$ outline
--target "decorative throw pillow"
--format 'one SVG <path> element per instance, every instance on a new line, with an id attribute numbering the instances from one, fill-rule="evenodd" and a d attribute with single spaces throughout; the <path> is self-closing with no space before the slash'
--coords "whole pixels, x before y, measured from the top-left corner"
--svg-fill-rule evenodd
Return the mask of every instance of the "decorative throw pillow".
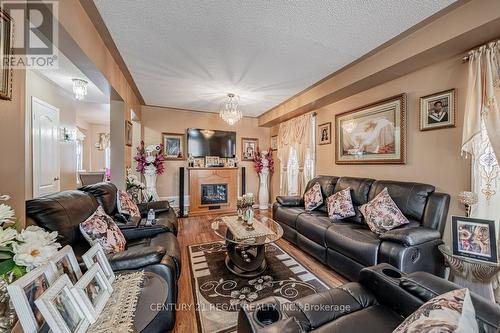
<path id="1" fill-rule="evenodd" d="M 475 317 L 475 312 L 468 289 L 457 289 L 435 297 L 431 299 L 403 321 L 392 333 L 405 333 L 416 332 L 423 333 L 444 332 L 471 333 L 478 332 L 478 326 Z"/>
<path id="2" fill-rule="evenodd" d="M 380 235 L 387 231 L 388 231 L 402 225 L 409 223 L 406 217 L 402 213 L 389 195 L 387 188 L 385 188 L 372 200 L 359 208 L 364 217 L 366 222 L 371 230 L 377 234 Z"/>
<path id="3" fill-rule="evenodd" d="M 88 241 L 91 246 L 98 242 L 107 253 L 121 252 L 125 250 L 126 241 L 121 231 L 112 218 L 105 213 L 103 208 L 100 205 L 95 212 L 86 220 L 80 224 L 80 230 L 85 239 Z"/>
<path id="4" fill-rule="evenodd" d="M 327 198 L 327 206 L 328 216 L 332 219 L 342 219 L 354 216 L 356 215 L 352 201 L 350 191 L 350 187 L 340 191 L 332 195 Z"/>
<path id="5" fill-rule="evenodd" d="M 323 198 L 320 185 L 317 181 L 304 195 L 305 210 L 307 211 L 311 211 L 317 208 L 323 204 Z"/>
<path id="6" fill-rule="evenodd" d="M 118 205 L 118 209 L 119 213 L 128 215 L 132 217 L 139 217 L 141 216 L 140 211 L 137 205 L 132 199 L 129 194 L 121 190 L 118 190 L 117 195 Z"/>

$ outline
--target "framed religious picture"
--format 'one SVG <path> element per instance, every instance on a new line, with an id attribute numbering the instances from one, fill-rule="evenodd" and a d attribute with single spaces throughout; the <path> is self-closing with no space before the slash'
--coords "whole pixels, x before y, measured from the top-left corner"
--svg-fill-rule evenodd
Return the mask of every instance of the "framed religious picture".
<path id="1" fill-rule="evenodd" d="M 133 136 L 133 126 L 132 122 L 128 121 L 125 121 L 125 144 L 130 147 L 132 146 Z"/>
<path id="2" fill-rule="evenodd" d="M 420 99 L 420 130 L 423 131 L 444 128 L 451 127 L 455 127 L 456 119 L 456 93 L 454 89 L 449 90 L 422 97 Z"/>
<path id="3" fill-rule="evenodd" d="M 164 155 L 166 160 L 185 160 L 185 135 L 178 133 L 162 133 L 162 140 L 164 148 Z"/>
<path id="4" fill-rule="evenodd" d="M 11 100 L 12 98 L 12 80 L 13 72 L 11 64 L 7 61 L 3 61 L 9 59 L 10 59 L 13 53 L 13 21 L 11 17 L 4 11 L 0 8 L 0 99 Z"/>
<path id="5" fill-rule="evenodd" d="M 275 151 L 276 150 L 278 149 L 278 136 L 276 135 L 272 136 L 271 137 L 271 150 Z"/>
<path id="6" fill-rule="evenodd" d="M 70 281 L 74 284 L 81 278 L 82 274 L 80 267 L 75 255 L 71 246 L 67 245 L 60 250 L 50 259 L 50 263 L 55 271 L 56 277 L 61 276 L 65 274 L 69 276 Z"/>
<path id="7" fill-rule="evenodd" d="M 335 119 L 335 123 L 336 137 L 335 135 L 336 164 L 404 164 L 406 161 L 406 95 L 402 94 L 390 98 L 343 113 L 336 115 Z"/>
<path id="8" fill-rule="evenodd" d="M 327 122 L 318 126 L 318 144 L 321 145 L 326 144 L 330 144 L 331 142 L 331 122 Z"/>
<path id="9" fill-rule="evenodd" d="M 258 148 L 258 139 L 256 138 L 243 138 L 241 139 L 242 145 L 242 160 L 245 161 L 253 161 Z"/>
<path id="10" fill-rule="evenodd" d="M 495 230 L 495 221 L 482 219 L 452 216 L 452 227 L 453 249 L 453 254 L 459 256 L 471 258 L 481 261 L 496 263 L 498 262 L 497 251 L 497 242 Z"/>

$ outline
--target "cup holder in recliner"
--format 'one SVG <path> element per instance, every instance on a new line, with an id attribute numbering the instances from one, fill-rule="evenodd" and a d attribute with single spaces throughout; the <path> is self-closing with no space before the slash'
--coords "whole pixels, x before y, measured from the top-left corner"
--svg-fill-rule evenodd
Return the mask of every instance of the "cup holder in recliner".
<path id="1" fill-rule="evenodd" d="M 281 318 L 281 314 L 279 309 L 277 305 L 275 304 L 262 304 L 257 307 L 254 313 L 254 317 L 257 322 L 258 323 L 264 326 L 266 326 L 274 323 L 280 320 Z"/>
<path id="2" fill-rule="evenodd" d="M 382 268 L 382 273 L 387 276 L 391 278 L 398 279 L 402 277 L 401 273 L 399 271 L 392 269 L 388 268 L 384 268 L 383 270 Z"/>

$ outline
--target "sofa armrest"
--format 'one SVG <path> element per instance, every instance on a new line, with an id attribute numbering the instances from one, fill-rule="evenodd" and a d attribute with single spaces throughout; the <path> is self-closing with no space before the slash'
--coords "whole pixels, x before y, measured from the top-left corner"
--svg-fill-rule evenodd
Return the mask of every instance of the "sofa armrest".
<path id="1" fill-rule="evenodd" d="M 114 271 L 125 270 L 135 270 L 140 269 L 146 266 L 156 264 L 161 262 L 167 251 L 163 248 L 158 246 L 153 247 L 135 247 L 126 250 L 122 252 L 119 252 L 107 255 L 109 261 L 111 266 Z"/>
<path id="2" fill-rule="evenodd" d="M 135 228 L 131 228 L 121 229 L 121 231 L 127 241 L 145 238 L 150 238 L 155 236 L 161 233 L 168 232 L 174 232 L 171 230 L 169 228 L 163 225 L 153 225 L 151 226 L 140 226 Z"/>
<path id="3" fill-rule="evenodd" d="M 430 228 L 422 227 L 418 227 L 414 228 L 403 228 L 391 230 L 386 232 L 379 237 L 383 241 L 389 241 L 405 245 L 406 246 L 413 246 L 418 245 L 423 243 L 441 238 L 441 235 L 439 231 Z"/>
<path id="4" fill-rule="evenodd" d="M 304 205 L 304 201 L 302 197 L 298 196 L 277 196 L 276 199 L 277 202 L 283 206 L 288 207 L 293 207 L 302 206 Z"/>
<path id="5" fill-rule="evenodd" d="M 269 325 L 257 330 L 257 333 L 301 333 L 305 332 L 297 322 L 294 318 L 287 318 L 289 319 L 282 320 Z"/>
<path id="6" fill-rule="evenodd" d="M 141 216 L 146 217 L 149 210 L 152 209 L 156 212 L 154 213 L 157 214 L 168 211 L 170 208 L 170 203 L 167 201 L 151 201 L 153 202 L 140 203 L 137 205 L 141 214 Z"/>

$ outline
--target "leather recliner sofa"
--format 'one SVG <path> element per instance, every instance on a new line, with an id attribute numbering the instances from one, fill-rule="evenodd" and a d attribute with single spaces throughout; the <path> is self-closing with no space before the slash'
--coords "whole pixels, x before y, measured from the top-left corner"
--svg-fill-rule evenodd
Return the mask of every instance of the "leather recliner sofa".
<path id="1" fill-rule="evenodd" d="M 253 303 L 247 307 L 242 307 L 239 313 L 238 324 L 238 333 L 272 333 L 285 332 L 289 333 L 310 332 L 348 333 L 355 332 L 387 333 L 392 331 L 406 318 L 431 298 L 462 287 L 448 281 L 425 272 L 404 273 L 387 264 L 381 264 L 371 267 L 362 269 L 359 275 L 359 282 L 350 282 L 342 286 L 319 293 L 310 295 L 291 302 L 286 301 L 282 298 L 272 296 Z M 480 333 L 495 333 L 499 329 L 500 321 L 500 306 L 487 300 L 471 292 L 471 298 L 476 314 L 476 319 Z"/>
<path id="2" fill-rule="evenodd" d="M 180 275 L 180 250 L 177 238 L 173 232 L 153 226 L 122 230 L 127 242 L 125 251 L 106 255 L 114 271 L 131 270 L 142 270 L 154 272 L 162 277 L 167 283 L 169 289 L 165 307 L 150 325 L 158 325 L 162 329 L 149 328 L 153 331 L 167 331 L 173 328 L 175 323 L 175 303 L 177 299 L 177 280 Z M 81 262 L 81 256 L 91 247 L 80 232 L 79 224 L 92 215 L 99 206 L 98 200 L 92 194 L 78 190 L 68 190 L 26 201 L 26 219 L 27 225 L 36 225 L 50 231 L 58 231 L 58 241 L 62 246 L 71 245 L 78 261 Z M 107 182 L 105 188 L 111 191 L 115 186 Z M 110 213 L 111 205 L 103 205 L 106 212 Z M 99 202 L 105 203 L 106 199 Z M 109 203 L 114 201 L 109 199 Z"/>
<path id="3" fill-rule="evenodd" d="M 303 198 L 298 196 L 278 196 L 273 206 L 273 219 L 279 223 L 284 230 L 284 238 L 297 245 L 303 250 L 350 280 L 356 281 L 362 268 L 382 263 L 388 263 L 405 272 L 425 271 L 442 277 L 444 273 L 444 264 L 442 254 L 438 251 L 446 221 L 450 199 L 448 194 L 435 192 L 435 186 L 420 183 L 377 180 L 364 178 L 325 176 L 317 176 L 307 184 L 306 191 L 317 182 L 320 184 L 324 200 L 334 193 L 349 188 L 355 210 L 356 216 L 341 220 L 332 221 L 327 215 L 326 204 L 311 212 L 305 211 Z M 368 202 L 384 189 L 388 189 L 389 194 L 403 214 L 409 219 L 409 224 L 387 232 L 380 236 L 371 231 L 363 220 L 359 207 Z"/>

